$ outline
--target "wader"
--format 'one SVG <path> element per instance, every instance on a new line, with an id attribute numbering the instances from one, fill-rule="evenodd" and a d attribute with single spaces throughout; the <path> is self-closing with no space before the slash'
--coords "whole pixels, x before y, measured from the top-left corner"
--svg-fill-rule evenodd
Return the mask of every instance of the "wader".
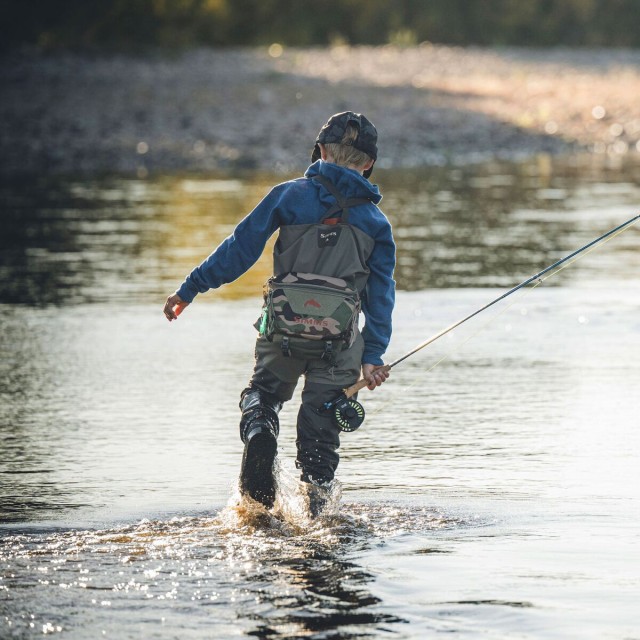
<path id="1" fill-rule="evenodd" d="M 291 399 L 300 376 L 305 378 L 297 421 L 297 454 L 296 465 L 301 471 L 301 481 L 319 486 L 328 485 L 333 479 L 339 460 L 338 454 L 340 429 L 334 422 L 330 412 L 319 412 L 324 403 L 336 397 L 342 389 L 355 383 L 360 376 L 364 343 L 357 326 L 357 317 L 360 306 L 359 301 L 350 333 L 339 342 L 325 340 L 317 354 L 308 354 L 304 347 L 314 341 L 268 333 L 258 337 L 255 350 L 255 369 L 248 388 L 244 390 L 240 404 L 243 414 L 240 426 L 240 434 L 245 446 L 241 479 L 241 491 L 271 507 L 276 490 L 273 479 L 264 477 L 264 467 L 271 468 L 275 454 L 275 443 L 278 433 L 278 413 L 283 403 Z M 337 200 L 316 224 L 289 225 L 281 227 L 274 251 L 274 273 L 276 278 L 285 274 L 311 274 L 344 280 L 359 296 L 364 290 L 369 273 L 367 261 L 374 247 L 374 240 L 349 222 L 349 207 L 372 203 L 367 199 L 345 199 L 323 175 L 312 178 L 320 182 Z M 297 344 L 304 344 L 299 350 Z"/>

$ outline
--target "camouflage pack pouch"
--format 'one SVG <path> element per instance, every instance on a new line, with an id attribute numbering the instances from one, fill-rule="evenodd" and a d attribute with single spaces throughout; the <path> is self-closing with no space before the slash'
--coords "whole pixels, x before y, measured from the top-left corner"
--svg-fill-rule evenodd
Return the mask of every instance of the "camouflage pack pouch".
<path id="1" fill-rule="evenodd" d="M 287 338 L 284 343 L 293 355 L 307 358 L 320 357 L 327 352 L 327 342 L 331 343 L 329 350 L 334 353 L 351 344 L 354 337 L 354 329 L 360 309 L 360 301 L 358 292 L 350 287 L 345 280 L 324 275 L 291 272 L 271 278 L 265 285 L 265 303 L 262 319 L 258 327 L 261 333 L 271 340 L 276 336 Z"/>

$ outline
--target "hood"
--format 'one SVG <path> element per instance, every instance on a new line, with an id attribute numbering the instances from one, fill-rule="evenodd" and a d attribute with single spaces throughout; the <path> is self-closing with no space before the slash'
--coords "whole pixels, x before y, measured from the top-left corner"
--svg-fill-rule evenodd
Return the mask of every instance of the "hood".
<path id="1" fill-rule="evenodd" d="M 321 175 L 329 179 L 346 198 L 369 198 L 374 204 L 378 204 L 382 198 L 378 186 L 369 182 L 369 181 L 356 171 L 348 168 L 321 160 L 318 160 L 309 167 L 305 173 L 305 177 L 312 178 L 317 175 Z M 320 201 L 329 208 L 335 201 L 332 195 L 322 186 L 318 185 L 320 189 Z"/>

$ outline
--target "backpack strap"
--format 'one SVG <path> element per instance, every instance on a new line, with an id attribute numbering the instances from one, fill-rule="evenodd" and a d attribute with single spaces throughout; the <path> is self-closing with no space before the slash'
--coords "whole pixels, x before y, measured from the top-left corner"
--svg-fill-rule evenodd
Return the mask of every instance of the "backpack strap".
<path id="1" fill-rule="evenodd" d="M 320 221 L 326 224 L 335 224 L 340 220 L 346 224 L 348 223 L 349 207 L 373 203 L 369 198 L 346 198 L 329 179 L 321 175 L 315 175 L 312 179 L 316 180 L 326 188 L 336 200 L 336 204 L 329 208 L 323 215 Z M 341 216 L 335 216 L 338 212 L 342 212 Z"/>

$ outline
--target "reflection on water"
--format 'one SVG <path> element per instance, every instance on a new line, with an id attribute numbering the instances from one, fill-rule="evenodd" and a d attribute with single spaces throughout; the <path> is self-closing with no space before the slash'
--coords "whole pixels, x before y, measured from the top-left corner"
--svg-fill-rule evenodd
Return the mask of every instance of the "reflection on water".
<path id="1" fill-rule="evenodd" d="M 148 301 L 161 299 L 233 229 L 235 225 L 265 195 L 275 178 L 251 175 L 245 179 L 189 178 L 168 176 L 139 180 L 112 178 L 79 181 L 44 178 L 0 185 L 2 221 L 0 299 L 9 303 L 60 304 L 108 301 Z M 506 286 L 518 282 L 620 222 L 621 206 L 636 206 L 640 198 L 640 163 L 629 160 L 623 164 L 609 165 L 586 159 L 556 160 L 543 157 L 519 164 L 497 163 L 468 167 L 375 173 L 384 193 L 383 208 L 393 222 L 399 250 L 396 276 L 400 289 L 488 286 Z M 269 273 L 271 257 L 267 251 L 257 265 L 234 285 L 222 289 L 217 295 L 234 298 L 257 295 Z M 611 266 L 639 259 L 630 239 L 621 239 L 613 248 Z M 559 276 L 557 283 L 598 275 L 585 266 Z M 626 269 L 617 269 L 617 275 L 625 278 Z"/>
<path id="2" fill-rule="evenodd" d="M 238 434 L 238 398 L 251 371 L 258 298 L 271 261 L 268 254 L 240 282 L 189 307 L 178 323 L 166 323 L 161 313 L 163 298 L 267 190 L 271 179 L 253 176 L 244 179 L 165 177 L 143 180 L 47 180 L 2 186 L 0 388 L 0 637 L 28 638 L 56 633 L 69 638 L 236 638 L 340 640 L 389 637 L 418 640 L 446 632 L 462 639 L 515 637 L 593 640 L 636 637 L 640 570 L 637 551 L 640 480 L 637 390 L 640 383 L 639 228 L 631 229 L 540 286 L 516 294 L 400 365 L 383 388 L 360 394 L 368 415 L 360 431 L 343 435 L 339 476 L 345 496 L 336 512 L 311 523 L 295 500 L 295 399 L 282 410 L 279 455 L 283 491 L 276 514 L 255 511 L 234 499 L 242 450 Z M 398 296 L 390 361 L 494 298 L 500 292 L 639 212 L 638 165 L 601 167 L 541 159 L 532 162 L 378 174 L 399 243 Z"/>
<path id="3" fill-rule="evenodd" d="M 403 173 L 393 176 L 383 202 L 392 216 L 399 249 L 397 276 L 400 287 L 409 290 L 446 287 L 512 286 L 627 219 L 625 209 L 637 212 L 640 195 L 640 163 L 605 168 L 585 161 L 552 161 L 545 156 L 519 165 L 494 163 L 468 168 L 435 170 L 419 176 Z M 628 263 L 640 267 L 636 242 L 628 236 L 610 247 L 609 277 L 629 278 Z M 571 271 L 561 274 L 552 285 L 598 279 L 598 268 L 593 269 L 588 262 Z"/>

